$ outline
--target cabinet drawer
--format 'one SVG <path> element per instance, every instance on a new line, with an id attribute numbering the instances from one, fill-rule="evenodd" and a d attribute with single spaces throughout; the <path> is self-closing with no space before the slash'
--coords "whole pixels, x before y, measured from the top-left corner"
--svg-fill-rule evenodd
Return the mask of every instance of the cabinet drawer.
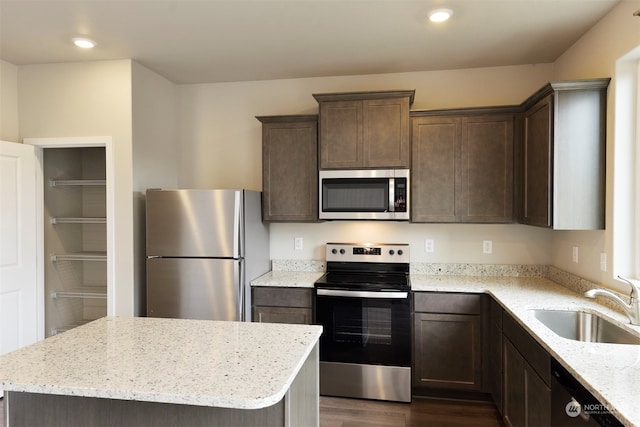
<path id="1" fill-rule="evenodd" d="M 541 345 L 536 342 L 534 338 L 527 332 L 509 315 L 505 312 L 503 316 L 503 335 L 509 339 L 548 387 L 550 383 L 550 356 Z"/>
<path id="2" fill-rule="evenodd" d="M 419 292 L 414 294 L 414 312 L 442 313 L 459 314 L 481 314 L 481 294 L 475 294 L 447 293 L 429 292 Z"/>
<path id="3" fill-rule="evenodd" d="M 313 296 L 312 289 L 302 288 L 288 288 L 266 287 L 253 287 L 253 306 L 285 307 L 312 308 L 312 304 Z"/>

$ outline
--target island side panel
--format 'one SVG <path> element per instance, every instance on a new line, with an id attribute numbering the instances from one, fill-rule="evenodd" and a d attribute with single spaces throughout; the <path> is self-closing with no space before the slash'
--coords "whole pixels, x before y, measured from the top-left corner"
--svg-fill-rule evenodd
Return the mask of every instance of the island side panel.
<path id="1" fill-rule="evenodd" d="M 283 399 L 285 403 L 285 424 L 287 427 L 308 426 L 319 426 L 319 343 L 316 344 L 301 368 L 291 386 Z"/>
<path id="2" fill-rule="evenodd" d="M 88 427 L 115 427 L 144 425 L 150 427 L 189 426 L 205 426 L 218 427 L 239 426 L 248 427 L 285 426 L 284 399 L 270 407 L 252 410 L 169 404 L 162 403 L 93 398 L 5 391 L 6 427 L 31 426 L 63 426 L 82 425 Z"/>

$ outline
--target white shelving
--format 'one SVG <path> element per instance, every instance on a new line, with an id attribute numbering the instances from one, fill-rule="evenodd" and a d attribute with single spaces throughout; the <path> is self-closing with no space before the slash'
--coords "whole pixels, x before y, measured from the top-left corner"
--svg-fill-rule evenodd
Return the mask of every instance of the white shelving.
<path id="1" fill-rule="evenodd" d="M 44 182 L 49 184 L 44 187 L 45 215 L 45 252 L 48 256 L 48 262 L 45 267 L 45 330 L 51 336 L 106 315 L 107 305 L 107 264 L 108 258 L 106 238 L 106 192 L 107 186 L 105 149 L 98 147 L 79 147 L 75 148 L 48 148 L 44 150 Z"/>

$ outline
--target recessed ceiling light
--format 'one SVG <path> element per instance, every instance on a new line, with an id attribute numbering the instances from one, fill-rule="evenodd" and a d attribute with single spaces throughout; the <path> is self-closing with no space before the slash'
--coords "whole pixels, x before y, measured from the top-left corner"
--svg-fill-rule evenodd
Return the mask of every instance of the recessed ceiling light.
<path id="1" fill-rule="evenodd" d="M 90 49 L 94 47 L 95 47 L 96 43 L 92 40 L 87 38 L 73 38 L 73 43 L 78 47 L 85 49 Z"/>
<path id="2" fill-rule="evenodd" d="M 432 22 L 442 22 L 446 21 L 453 15 L 453 11 L 450 9 L 442 8 L 440 9 L 436 9 L 430 12 L 429 15 L 429 20 Z"/>

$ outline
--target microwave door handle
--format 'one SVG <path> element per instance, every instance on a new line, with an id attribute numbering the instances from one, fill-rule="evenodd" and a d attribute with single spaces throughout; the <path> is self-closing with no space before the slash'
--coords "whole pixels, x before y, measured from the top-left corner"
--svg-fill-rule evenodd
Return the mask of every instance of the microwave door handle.
<path id="1" fill-rule="evenodd" d="M 389 207 L 388 211 L 390 212 L 394 212 L 395 210 L 395 179 L 393 178 L 389 178 L 389 199 L 388 204 L 389 202 Z"/>

